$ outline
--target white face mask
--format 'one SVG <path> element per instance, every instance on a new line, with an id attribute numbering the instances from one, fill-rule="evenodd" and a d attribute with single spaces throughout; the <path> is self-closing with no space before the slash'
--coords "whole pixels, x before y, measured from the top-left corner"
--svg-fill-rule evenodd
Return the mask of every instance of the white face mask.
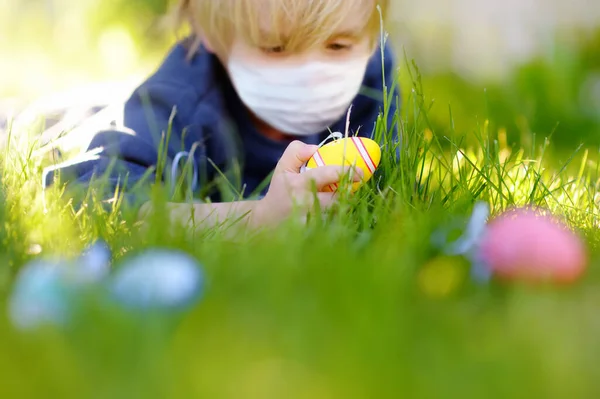
<path id="1" fill-rule="evenodd" d="M 231 80 L 242 102 L 263 121 L 283 133 L 300 136 L 312 135 L 321 132 L 342 118 L 346 113 L 353 99 L 357 96 L 363 81 L 369 57 L 365 56 L 360 58 L 344 61 L 314 61 L 300 65 L 294 65 L 250 66 L 234 58 L 229 60 L 228 67 Z"/>

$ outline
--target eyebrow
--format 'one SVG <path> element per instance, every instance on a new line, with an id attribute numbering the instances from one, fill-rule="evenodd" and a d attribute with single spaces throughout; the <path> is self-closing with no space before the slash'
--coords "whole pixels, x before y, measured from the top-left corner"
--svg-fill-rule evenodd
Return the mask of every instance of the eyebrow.
<path id="1" fill-rule="evenodd" d="M 360 29 L 348 29 L 337 32 L 335 32 L 328 37 L 325 41 L 330 41 L 334 40 L 345 39 L 355 41 L 360 41 L 361 37 L 362 37 Z M 264 29 L 259 29 L 259 36 L 264 45 L 272 46 L 281 45 L 285 45 L 290 40 L 290 36 L 287 34 L 282 34 L 280 37 L 281 41 L 275 42 L 271 40 L 275 37 L 272 33 Z"/>
<path id="2" fill-rule="evenodd" d="M 331 36 L 329 40 L 333 39 L 342 38 L 355 39 L 359 39 L 361 34 L 357 31 L 353 30 L 347 30 L 345 31 L 337 32 L 332 35 Z"/>
<path id="3" fill-rule="evenodd" d="M 259 37 L 264 40 L 264 39 L 268 38 L 272 38 L 274 37 L 273 33 L 267 30 L 261 28 L 258 33 L 259 33 Z M 289 35 L 285 34 L 280 35 L 280 36 L 283 42 L 286 42 L 288 39 L 289 41 Z"/>

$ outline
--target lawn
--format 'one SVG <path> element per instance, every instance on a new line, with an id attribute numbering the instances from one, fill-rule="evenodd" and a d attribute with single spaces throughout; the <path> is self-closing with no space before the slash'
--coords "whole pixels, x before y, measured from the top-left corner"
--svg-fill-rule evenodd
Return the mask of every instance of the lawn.
<path id="1" fill-rule="evenodd" d="M 158 189 L 154 193 L 158 211 L 141 227 L 132 211 L 116 204 L 109 210 L 91 196 L 81 210 L 55 190 L 42 195 L 39 174 L 46 160 L 32 157 L 33 142 L 18 140 L 18 131 L 0 157 L 2 176 L 0 248 L 0 305 L 5 310 L 20 269 L 34 258 L 58 255 L 72 259 L 99 237 L 113 249 L 115 271 L 130 257 L 148 248 L 171 248 L 191 254 L 201 265 L 205 280 L 201 299 L 186 311 L 147 314 L 109 307 L 92 293 L 74 298 L 76 317 L 66 327 L 47 326 L 27 333 L 14 328 L 4 311 L 0 317 L 0 397 L 31 397 L 165 397 L 322 398 L 409 397 L 413 398 L 516 397 L 536 398 L 595 397 L 598 390 L 600 343 L 596 307 L 600 300 L 598 201 L 600 111 L 592 106 L 597 97 L 582 100 L 580 87 L 600 69 L 598 40 L 556 58 L 535 60 L 515 71 L 507 81 L 484 89 L 451 75 L 422 76 L 410 57 L 399 56 L 403 106 L 394 119 L 401 132 L 400 159 L 396 159 L 394 146 L 384 146 L 383 159 L 375 177 L 354 196 L 344 197 L 334 213 L 310 219 L 306 227 L 292 221 L 260 234 L 232 239 L 220 230 L 190 232 L 170 224 L 159 210 L 165 197 Z M 477 201 L 487 202 L 494 216 L 515 205 L 539 205 L 552 211 L 584 238 L 591 256 L 584 278 L 569 286 L 533 286 L 519 282 L 479 281 L 471 276 L 471 264 L 461 257 L 445 255 L 432 239 L 436 232 L 463 228 Z M 380 122 L 376 129 L 378 137 L 387 137 L 386 127 Z"/>

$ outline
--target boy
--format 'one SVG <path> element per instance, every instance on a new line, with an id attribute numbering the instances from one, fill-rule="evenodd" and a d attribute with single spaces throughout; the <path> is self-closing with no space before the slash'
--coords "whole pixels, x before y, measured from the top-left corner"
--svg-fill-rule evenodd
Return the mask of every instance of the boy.
<path id="1" fill-rule="evenodd" d="M 52 183 L 56 171 L 75 177 L 78 182 L 86 182 L 107 172 L 112 188 L 126 180 L 129 187 L 139 181 L 150 168 L 157 166 L 161 134 L 170 131 L 166 155 L 176 169 L 184 157 L 192 167 L 192 187 L 194 191 L 207 190 L 212 180 L 238 163 L 245 196 L 254 191 L 273 172 L 270 183 L 260 199 L 227 202 L 216 193 L 208 193 L 211 203 L 169 203 L 171 217 L 189 221 L 192 214 L 206 226 L 241 217 L 251 226 L 262 226 L 278 222 L 290 215 L 293 206 L 307 213 L 313 205 L 313 182 L 318 189 L 339 181 L 346 168 L 327 166 L 300 173 L 300 169 L 331 131 L 345 132 L 347 110 L 352 106 L 349 134 L 371 136 L 378 114 L 383 111 L 383 69 L 387 86 L 392 87 L 395 72 L 390 49 L 386 45 L 383 66 L 379 47 L 380 23 L 378 4 L 385 16 L 389 0 L 180 0 L 178 11 L 180 21 L 189 23 L 193 32 L 190 38 L 176 45 L 158 70 L 138 88 L 124 106 L 122 122 L 95 135 L 88 148 L 90 156 L 45 170 L 45 185 Z M 335 193 L 317 192 L 319 203 L 325 209 L 335 202 Z M 151 205 L 146 202 L 139 213 L 145 214 Z M 389 114 L 394 115 L 395 92 Z M 370 95 L 359 93 L 362 88 L 375 93 Z M 360 170 L 352 176 L 356 182 L 360 179 Z"/>

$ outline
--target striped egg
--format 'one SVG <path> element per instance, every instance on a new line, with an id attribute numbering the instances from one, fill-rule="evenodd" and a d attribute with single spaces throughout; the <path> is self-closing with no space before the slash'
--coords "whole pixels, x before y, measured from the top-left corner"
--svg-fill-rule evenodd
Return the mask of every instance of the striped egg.
<path id="1" fill-rule="evenodd" d="M 371 178 L 379 164 L 381 157 L 381 150 L 379 145 L 373 140 L 362 137 L 349 137 L 333 141 L 322 146 L 309 160 L 303 169 L 306 170 L 315 168 L 320 166 L 333 165 L 344 166 L 342 165 L 356 166 L 362 169 L 364 177 L 362 182 L 353 183 L 352 192 L 354 192 Z M 332 184 L 324 189 L 325 192 L 333 192 L 338 188 L 338 184 Z"/>

